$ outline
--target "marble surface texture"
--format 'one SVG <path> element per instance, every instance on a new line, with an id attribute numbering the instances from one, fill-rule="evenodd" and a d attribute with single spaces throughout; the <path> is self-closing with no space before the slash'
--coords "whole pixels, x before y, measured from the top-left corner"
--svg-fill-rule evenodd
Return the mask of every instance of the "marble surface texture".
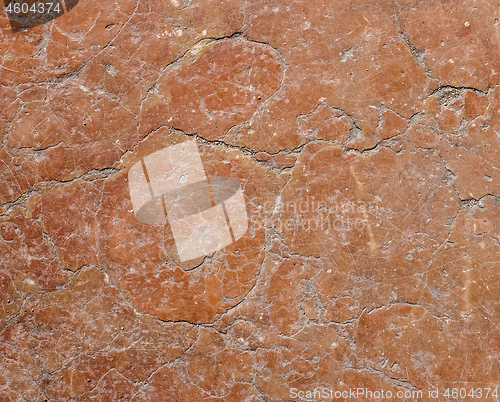
<path id="1" fill-rule="evenodd" d="M 498 400 L 493 394 L 500 384 L 500 0 L 161 0 L 79 1 L 71 10 L 47 22 L 16 32 L 3 12 L 0 21 L 0 401 L 222 401 L 385 400 L 380 392 L 393 394 L 392 400 L 423 401 Z M 244 235 L 214 253 L 187 261 L 180 259 L 170 224 L 150 225 L 137 221 L 129 193 L 129 169 L 155 152 L 189 140 L 195 141 L 206 176 L 237 179 L 244 195 L 248 228 Z M 362 389 L 365 394 L 328 394 Z M 452 389 L 468 391 L 465 400 Z"/>

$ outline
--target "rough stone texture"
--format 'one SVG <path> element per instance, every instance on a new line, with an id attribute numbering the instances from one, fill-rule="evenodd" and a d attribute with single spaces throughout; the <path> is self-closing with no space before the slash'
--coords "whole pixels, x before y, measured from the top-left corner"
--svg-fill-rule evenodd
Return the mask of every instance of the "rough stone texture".
<path id="1" fill-rule="evenodd" d="M 446 400 L 445 388 L 500 388 L 500 64 L 500 4 L 498 0 L 474 1 L 383 0 L 379 1 L 231 0 L 81 1 L 71 11 L 46 24 L 13 34 L 3 13 L 0 23 L 0 401 L 295 401 L 289 390 L 365 388 L 372 391 L 424 391 L 399 400 Z M 135 219 L 128 189 L 128 169 L 150 153 L 195 138 L 207 175 L 238 178 L 245 195 L 250 230 L 238 241 L 208 257 L 186 262 L 179 261 L 170 227 L 144 225 Z M 431 399 L 427 391 L 440 388 L 439 399 Z"/>

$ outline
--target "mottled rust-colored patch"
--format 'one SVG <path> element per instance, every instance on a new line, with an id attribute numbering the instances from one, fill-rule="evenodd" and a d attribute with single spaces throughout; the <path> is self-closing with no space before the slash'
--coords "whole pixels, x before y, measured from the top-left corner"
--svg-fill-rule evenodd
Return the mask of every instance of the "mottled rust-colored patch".
<path id="1" fill-rule="evenodd" d="M 0 400 L 45 401 L 295 401 L 289 390 L 366 388 L 393 392 L 423 389 L 425 401 L 429 389 L 500 387 L 499 307 L 500 179 L 499 2 L 390 0 L 374 1 L 236 0 L 80 1 L 77 7 L 46 23 L 13 34 L 7 15 L 0 15 Z M 196 141 L 207 177 L 230 177 L 242 185 L 250 229 L 236 242 L 203 258 L 181 262 L 170 226 L 142 224 L 135 218 L 127 180 L 129 168 L 154 152 L 187 140 Z"/>

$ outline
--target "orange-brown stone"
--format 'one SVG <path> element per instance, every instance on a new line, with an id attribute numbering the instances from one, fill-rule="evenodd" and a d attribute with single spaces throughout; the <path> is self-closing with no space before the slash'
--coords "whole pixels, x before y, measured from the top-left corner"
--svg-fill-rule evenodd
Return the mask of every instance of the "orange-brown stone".
<path id="1" fill-rule="evenodd" d="M 0 401 L 218 401 L 387 400 L 367 392 L 392 392 L 392 400 L 464 400 L 444 393 L 447 387 L 474 391 L 473 400 L 496 400 L 485 396 L 487 387 L 500 393 L 499 297 L 500 293 L 500 10 L 498 2 L 390 0 L 373 1 L 237 0 L 81 1 L 66 0 L 63 16 L 15 33 L 5 12 L 0 19 Z M 199 160 L 210 185 L 212 208 L 216 208 L 213 177 L 231 178 L 240 184 L 246 214 L 225 203 L 216 221 L 198 215 L 189 234 L 209 222 L 227 229 L 231 244 L 185 262 L 166 195 L 161 199 L 149 176 L 149 155 L 187 141 L 195 145 L 197 155 L 171 154 L 161 162 L 163 179 Z M 138 200 L 162 201 L 161 224 L 143 223 L 137 211 Z M 249 227 L 243 235 L 235 236 L 235 212 Z M 323 393 L 361 389 L 365 393 L 354 398 Z M 141 166 L 144 179 L 133 178 L 133 166 Z M 214 233 L 207 229 L 198 240 L 202 243 Z M 144 185 L 144 193 L 133 195 L 134 185 Z M 197 197 L 181 201 L 203 204 Z M 438 399 L 428 394 L 438 388 Z"/>

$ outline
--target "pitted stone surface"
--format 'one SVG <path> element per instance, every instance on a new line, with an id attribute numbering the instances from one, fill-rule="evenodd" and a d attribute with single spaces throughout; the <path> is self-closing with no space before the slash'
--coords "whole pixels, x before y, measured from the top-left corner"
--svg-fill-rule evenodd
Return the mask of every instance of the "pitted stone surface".
<path id="1" fill-rule="evenodd" d="M 442 402 L 445 388 L 498 388 L 500 375 L 498 332 L 500 293 L 500 10 L 498 1 L 376 1 L 234 0 L 80 1 L 70 12 L 42 25 L 13 34 L 5 14 L 0 19 L 0 401 L 299 401 L 290 392 L 324 388 L 422 392 L 405 400 L 431 400 L 428 391 L 439 387 Z M 128 170 L 154 152 L 188 140 L 195 141 L 207 177 L 230 177 L 241 183 L 250 227 L 241 239 L 208 256 L 181 262 L 169 224 L 150 226 L 135 219 L 128 183 Z"/>

